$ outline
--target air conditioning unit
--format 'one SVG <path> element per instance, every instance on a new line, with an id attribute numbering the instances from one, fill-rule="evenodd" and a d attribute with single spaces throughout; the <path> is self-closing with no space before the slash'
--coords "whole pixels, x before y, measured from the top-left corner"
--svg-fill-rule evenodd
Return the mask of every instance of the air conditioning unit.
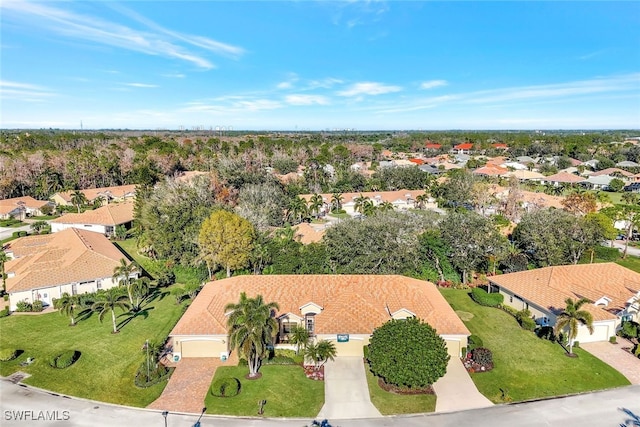
<path id="1" fill-rule="evenodd" d="M 174 352 L 172 356 L 173 363 L 174 362 L 179 362 L 181 359 L 181 353 L 176 353 Z"/>

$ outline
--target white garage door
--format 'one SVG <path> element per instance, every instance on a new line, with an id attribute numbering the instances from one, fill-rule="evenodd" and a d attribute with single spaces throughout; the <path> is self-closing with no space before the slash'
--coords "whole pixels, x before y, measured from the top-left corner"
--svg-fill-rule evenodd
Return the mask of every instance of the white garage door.
<path id="1" fill-rule="evenodd" d="M 460 341 L 448 339 L 449 340 L 445 340 L 447 347 L 448 353 L 452 358 L 456 358 L 460 357 L 461 347 L 461 343 Z"/>
<path id="2" fill-rule="evenodd" d="M 181 342 L 181 357 L 220 357 L 221 352 L 226 351 L 226 345 L 218 341 L 195 340 L 193 341 L 185 341 Z"/>
<path id="3" fill-rule="evenodd" d="M 355 356 L 364 357 L 363 348 L 364 342 L 361 340 L 350 340 L 347 342 L 339 342 L 333 341 L 337 351 L 337 356 Z"/>

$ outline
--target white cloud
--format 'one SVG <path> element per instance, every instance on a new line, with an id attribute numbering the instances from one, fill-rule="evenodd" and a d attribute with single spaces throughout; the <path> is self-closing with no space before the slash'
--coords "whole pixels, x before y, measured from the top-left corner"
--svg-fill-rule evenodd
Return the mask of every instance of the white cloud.
<path id="1" fill-rule="evenodd" d="M 56 94 L 47 89 L 37 85 L 3 80 L 0 83 L 0 99 L 9 99 L 30 102 L 41 102 L 55 95 Z"/>
<path id="2" fill-rule="evenodd" d="M 179 73 L 170 73 L 166 74 L 162 74 L 163 77 L 172 78 L 185 78 L 186 76 L 185 74 Z"/>
<path id="3" fill-rule="evenodd" d="M 285 103 L 292 105 L 311 105 L 315 104 L 320 105 L 327 105 L 330 103 L 328 98 L 324 96 L 318 95 L 293 94 L 285 97 Z"/>
<path id="4" fill-rule="evenodd" d="M 421 83 L 419 88 L 425 90 L 448 85 L 448 82 L 445 80 L 433 80 L 429 81 L 426 81 Z"/>
<path id="5" fill-rule="evenodd" d="M 349 97 L 365 95 L 378 95 L 402 91 L 402 88 L 399 86 L 389 85 L 385 85 L 381 83 L 375 82 L 359 82 L 361 83 L 356 83 L 346 90 L 340 91 L 337 94 L 341 96 Z"/>
<path id="6" fill-rule="evenodd" d="M 153 84 L 137 83 L 124 83 L 125 86 L 140 88 L 155 88 L 159 86 Z"/>
<path id="7" fill-rule="evenodd" d="M 344 83 L 340 79 L 328 77 L 330 78 L 326 78 L 318 80 L 311 80 L 307 85 L 306 89 L 310 90 L 320 88 L 328 89 L 338 84 Z"/>

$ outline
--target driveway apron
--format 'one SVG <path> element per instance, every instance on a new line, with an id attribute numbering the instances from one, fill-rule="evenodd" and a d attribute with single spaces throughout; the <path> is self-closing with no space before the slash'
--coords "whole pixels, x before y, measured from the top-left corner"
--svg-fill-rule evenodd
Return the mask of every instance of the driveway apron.
<path id="1" fill-rule="evenodd" d="M 330 420 L 339 419 L 373 418 L 382 416 L 375 406 L 371 403 L 367 383 L 364 365 L 362 357 L 338 357 L 333 361 L 329 361 L 325 366 L 325 403 L 317 417 Z"/>
<path id="2" fill-rule="evenodd" d="M 587 351 L 604 362 L 620 372 L 623 375 L 633 384 L 640 385 L 640 359 L 627 352 L 623 348 L 633 349 L 634 344 L 623 338 L 617 337 L 618 344 L 613 344 L 606 342 L 580 343 L 580 347 Z"/>
<path id="3" fill-rule="evenodd" d="M 447 368 L 447 373 L 433 385 L 437 398 L 435 412 L 446 412 L 480 408 L 492 406 L 494 404 L 478 391 L 460 359 L 452 357 L 449 362 Z"/>

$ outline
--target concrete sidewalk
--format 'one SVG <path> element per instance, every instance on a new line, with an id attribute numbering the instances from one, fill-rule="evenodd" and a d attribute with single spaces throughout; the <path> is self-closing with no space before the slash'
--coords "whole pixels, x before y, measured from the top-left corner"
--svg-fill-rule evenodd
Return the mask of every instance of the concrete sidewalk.
<path id="1" fill-rule="evenodd" d="M 336 357 L 335 361 L 330 361 L 325 364 L 325 403 L 318 415 L 318 419 L 352 419 L 381 417 L 381 414 L 371 402 L 366 378 L 363 357 Z"/>
<path id="2" fill-rule="evenodd" d="M 433 385 L 437 398 L 435 412 L 442 412 L 457 411 L 488 407 L 493 406 L 493 403 L 480 393 L 473 382 L 460 359 L 452 357 L 449 362 L 447 368 L 447 373 Z"/>

